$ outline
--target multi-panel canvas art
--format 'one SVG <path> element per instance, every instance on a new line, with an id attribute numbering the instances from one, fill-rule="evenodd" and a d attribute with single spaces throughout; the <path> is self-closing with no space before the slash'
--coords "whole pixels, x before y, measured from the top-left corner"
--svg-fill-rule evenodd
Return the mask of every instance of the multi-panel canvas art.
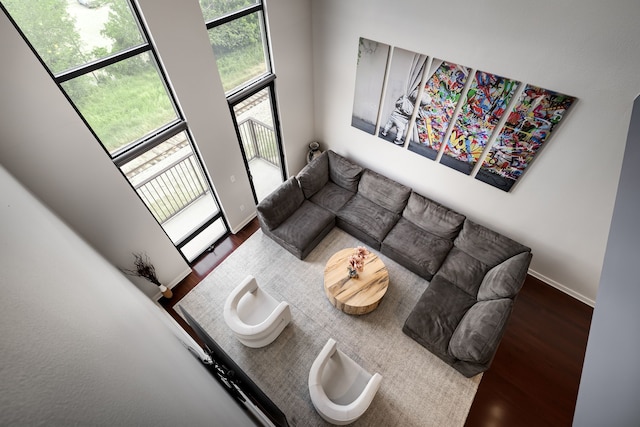
<path id="1" fill-rule="evenodd" d="M 417 95 L 420 89 L 420 85 L 427 61 L 427 56 L 418 54 L 399 48 L 393 48 L 385 93 L 381 107 L 381 117 L 379 137 L 397 145 L 404 145 L 407 136 L 412 136 L 417 133 L 415 122 L 409 126 L 417 103 Z"/>
<path id="2" fill-rule="evenodd" d="M 513 110 L 509 115 L 505 125 L 492 146 L 479 171 L 476 178 L 506 191 L 510 190 L 517 180 L 523 173 L 550 134 L 552 130 L 560 121 L 569 107 L 574 103 L 575 98 L 527 84 Z"/>
<path id="3" fill-rule="evenodd" d="M 467 92 L 449 138 L 444 148 L 442 163 L 462 172 L 469 174 L 482 154 L 491 135 L 498 122 L 504 113 L 509 102 L 519 82 L 486 72 L 477 71 Z"/>
<path id="4" fill-rule="evenodd" d="M 360 38 L 358 53 L 358 62 L 356 74 L 356 83 L 352 119 L 352 126 L 373 135 L 375 131 L 382 98 L 382 92 L 386 74 L 387 62 L 390 51 L 390 46 L 385 44 L 366 39 Z"/>
<path id="5" fill-rule="evenodd" d="M 435 159 L 444 140 L 446 132 L 463 89 L 470 73 L 470 69 L 456 64 L 443 61 L 434 60 L 431 69 L 435 68 L 435 72 L 430 75 L 424 86 L 423 98 L 427 98 L 424 106 L 420 106 L 420 112 L 416 120 L 416 125 L 419 137 L 410 141 L 409 149 L 419 153 L 431 159 Z M 441 65 L 434 66 L 437 62 Z"/>
<path id="6" fill-rule="evenodd" d="M 425 157 L 467 174 L 504 191 L 509 191 L 531 163 L 551 133 L 574 102 L 575 98 L 485 71 L 475 70 L 470 67 L 416 53 L 370 40 L 361 38 L 359 44 L 352 126 Z"/>

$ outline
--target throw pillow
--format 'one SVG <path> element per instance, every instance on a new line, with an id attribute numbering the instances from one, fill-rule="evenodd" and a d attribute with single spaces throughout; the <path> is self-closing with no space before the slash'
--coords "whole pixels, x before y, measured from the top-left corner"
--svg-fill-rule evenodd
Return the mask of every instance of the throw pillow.
<path id="1" fill-rule="evenodd" d="M 329 160 L 327 151 L 321 154 L 303 168 L 297 176 L 299 182 L 305 196 L 308 200 L 316 193 L 325 186 L 329 179 Z"/>
<path id="2" fill-rule="evenodd" d="M 343 188 L 355 193 L 358 187 L 358 183 L 363 170 L 364 169 L 349 160 L 330 150 L 328 151 L 329 161 L 329 174 L 331 181 Z"/>
<path id="3" fill-rule="evenodd" d="M 514 298 L 520 290 L 525 279 L 531 258 L 531 252 L 526 252 L 517 255 L 499 264 L 487 272 L 478 291 L 477 300 L 487 300 L 505 298 Z"/>

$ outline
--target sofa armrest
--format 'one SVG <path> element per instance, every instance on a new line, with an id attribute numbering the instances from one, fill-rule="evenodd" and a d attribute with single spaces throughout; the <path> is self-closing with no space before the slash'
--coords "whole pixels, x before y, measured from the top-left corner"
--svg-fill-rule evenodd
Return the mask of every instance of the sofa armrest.
<path id="1" fill-rule="evenodd" d="M 503 299 L 478 302 L 471 307 L 462 319 L 452 336 L 449 345 L 449 351 L 453 357 L 463 361 L 481 364 L 485 364 L 491 361 L 497 350 L 513 306 L 513 300 L 505 298 Z"/>

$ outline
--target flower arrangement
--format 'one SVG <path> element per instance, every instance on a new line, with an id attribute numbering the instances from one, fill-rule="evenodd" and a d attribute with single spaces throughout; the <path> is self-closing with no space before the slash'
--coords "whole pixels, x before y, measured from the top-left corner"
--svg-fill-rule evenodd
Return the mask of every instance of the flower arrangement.
<path id="1" fill-rule="evenodd" d="M 122 269 L 122 271 L 129 275 L 134 276 L 141 277 L 158 286 L 163 295 L 170 299 L 172 295 L 172 291 L 165 286 L 161 284 L 156 274 L 155 268 L 146 253 L 133 253 L 135 269 Z"/>
<path id="2" fill-rule="evenodd" d="M 358 271 L 362 271 L 364 266 L 364 259 L 369 252 L 364 246 L 359 246 L 354 249 L 354 253 L 348 257 L 348 265 L 347 267 L 350 277 L 358 277 Z"/>

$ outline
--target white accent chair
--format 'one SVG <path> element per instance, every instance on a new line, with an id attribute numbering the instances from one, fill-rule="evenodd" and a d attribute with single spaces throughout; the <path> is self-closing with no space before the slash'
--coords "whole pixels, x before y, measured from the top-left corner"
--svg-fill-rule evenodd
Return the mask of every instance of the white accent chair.
<path id="1" fill-rule="evenodd" d="M 288 302 L 279 302 L 264 290 L 259 287 L 254 277 L 250 274 L 236 287 L 226 299 L 224 309 L 224 320 L 240 342 L 246 346 L 254 348 L 264 347 L 274 341 L 291 320 L 290 308 Z"/>
<path id="2" fill-rule="evenodd" d="M 376 372 L 373 376 L 337 348 L 336 340 L 330 338 L 313 363 L 309 375 L 308 383 L 311 400 L 316 410 L 325 421 L 337 425 L 345 425 L 355 422 L 368 409 L 380 386 L 382 376 Z"/>

